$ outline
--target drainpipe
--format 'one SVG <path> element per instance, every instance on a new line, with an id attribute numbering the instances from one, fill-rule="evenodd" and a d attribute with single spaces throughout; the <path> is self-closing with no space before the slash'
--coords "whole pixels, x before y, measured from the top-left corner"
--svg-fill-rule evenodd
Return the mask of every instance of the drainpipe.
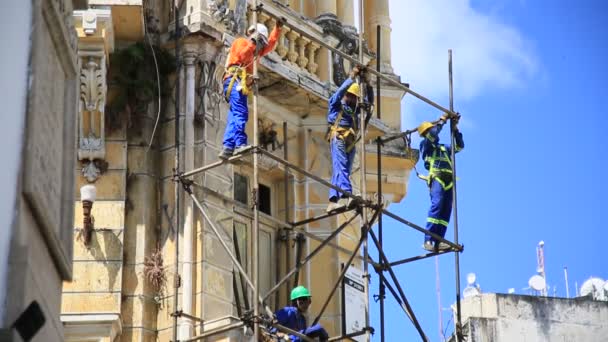
<path id="1" fill-rule="evenodd" d="M 183 233 L 184 231 L 182 262 L 182 281 L 183 285 L 182 300 L 182 311 L 192 316 L 193 312 L 193 252 L 194 230 L 194 205 L 192 199 L 187 196 L 184 202 L 185 217 Z M 194 63 L 195 57 L 190 55 L 184 56 L 185 72 L 185 108 L 184 133 L 185 145 L 185 161 L 184 170 L 190 170 L 194 169 L 194 120 L 195 98 L 195 68 Z M 184 340 L 191 338 L 193 334 L 193 323 L 191 319 L 182 316 L 179 339 Z"/>

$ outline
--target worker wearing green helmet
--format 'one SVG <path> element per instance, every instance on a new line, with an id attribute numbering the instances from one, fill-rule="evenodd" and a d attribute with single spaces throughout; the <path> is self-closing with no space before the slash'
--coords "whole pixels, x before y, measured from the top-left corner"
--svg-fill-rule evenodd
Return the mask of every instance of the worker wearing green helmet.
<path id="1" fill-rule="evenodd" d="M 316 324 L 310 327 L 307 326 L 306 314 L 311 303 L 311 295 L 308 289 L 303 286 L 296 286 L 291 292 L 290 298 L 291 302 L 291 306 L 287 306 L 279 310 L 274 314 L 279 324 L 313 338 L 319 338 L 319 341 L 328 341 L 328 335 L 324 328 L 320 324 Z M 285 338 L 287 341 L 298 342 L 302 342 L 299 337 L 292 335 L 286 335 Z"/>

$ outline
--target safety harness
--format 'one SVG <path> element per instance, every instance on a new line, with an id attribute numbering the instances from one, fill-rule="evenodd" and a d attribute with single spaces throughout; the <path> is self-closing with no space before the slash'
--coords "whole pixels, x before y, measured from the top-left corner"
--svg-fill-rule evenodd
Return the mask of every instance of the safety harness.
<path id="1" fill-rule="evenodd" d="M 340 127 L 339 124 L 345 112 L 343 108 L 338 114 L 337 118 L 329 129 L 327 134 L 326 139 L 330 142 L 332 138 L 336 137 L 346 142 L 346 153 L 350 152 L 354 146 L 354 143 L 357 132 L 356 126 L 357 124 L 356 120 L 352 120 L 355 128 L 351 127 Z M 345 114 L 353 116 L 356 111 L 356 107 L 351 113 L 348 112 Z"/>
<path id="2" fill-rule="evenodd" d="M 232 78 L 225 93 L 225 100 L 229 103 L 231 92 L 234 86 L 235 81 L 238 77 L 239 81 L 239 85 L 241 86 L 241 90 L 244 95 L 249 95 L 249 89 L 247 86 L 247 75 L 246 68 L 242 67 L 239 65 L 234 65 L 226 68 L 226 75 Z"/>

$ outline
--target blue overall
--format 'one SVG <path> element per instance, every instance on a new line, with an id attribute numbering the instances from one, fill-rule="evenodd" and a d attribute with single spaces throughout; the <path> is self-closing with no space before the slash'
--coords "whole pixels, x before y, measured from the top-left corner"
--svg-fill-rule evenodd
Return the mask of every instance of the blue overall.
<path id="1" fill-rule="evenodd" d="M 444 238 L 448 226 L 451 214 L 453 198 L 452 187 L 453 189 L 453 175 L 451 157 L 451 145 L 439 144 L 439 134 L 443 125 L 436 125 L 429 130 L 420 144 L 420 150 L 425 168 L 429 170 L 428 183 L 430 194 L 431 204 L 427 218 L 426 229 Z M 464 142 L 460 131 L 455 131 L 455 152 L 458 152 L 464 148 Z M 425 235 L 425 241 L 437 242 L 429 235 Z"/>
<path id="2" fill-rule="evenodd" d="M 225 149 L 233 150 L 237 147 L 247 145 L 247 137 L 245 130 L 248 119 L 248 109 L 247 96 L 237 89 L 239 85 L 239 81 L 237 77 L 230 93 L 227 123 L 223 139 L 223 145 Z M 232 75 L 224 81 L 223 90 L 225 97 Z"/>
<path id="3" fill-rule="evenodd" d="M 352 193 L 352 187 L 350 179 L 350 175 L 356 150 L 353 146 L 350 151 L 346 152 L 347 146 L 346 141 L 333 133 L 330 142 L 330 149 L 332 160 L 332 172 L 331 183 L 345 191 Z M 360 108 L 352 109 L 342 99 L 348 89 L 354 82 L 351 78 L 347 78 L 334 94 L 330 97 L 327 121 L 330 125 L 334 125 L 341 111 L 342 114 L 337 127 L 348 129 L 358 127 Z M 334 203 L 341 197 L 348 197 L 333 189 L 329 189 L 329 200 Z"/>
<path id="4" fill-rule="evenodd" d="M 319 323 L 307 328 L 306 319 L 299 311 L 296 307 L 288 306 L 277 311 L 275 315 L 279 324 L 313 338 L 319 337 L 321 341 L 327 341 L 328 335 L 324 328 Z M 296 342 L 301 342 L 300 338 L 291 334 L 290 336 L 291 341 Z"/>

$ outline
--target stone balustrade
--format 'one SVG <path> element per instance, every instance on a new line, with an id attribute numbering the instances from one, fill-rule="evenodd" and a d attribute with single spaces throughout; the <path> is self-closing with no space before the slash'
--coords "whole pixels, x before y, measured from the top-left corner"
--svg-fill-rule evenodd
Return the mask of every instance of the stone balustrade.
<path id="1" fill-rule="evenodd" d="M 314 78 L 320 78 L 317 74 L 318 65 L 315 62 L 318 56 L 320 45 L 312 41 L 308 38 L 292 29 L 289 24 L 283 26 L 280 38 L 275 51 L 285 62 L 290 64 L 292 67 L 297 68 L 299 72 L 307 73 Z M 276 26 L 276 20 L 270 17 L 266 13 L 261 13 L 258 17 L 258 22 L 265 24 L 270 31 Z M 248 22 L 251 24 L 250 16 Z M 319 35 L 322 33 L 319 30 Z"/>

